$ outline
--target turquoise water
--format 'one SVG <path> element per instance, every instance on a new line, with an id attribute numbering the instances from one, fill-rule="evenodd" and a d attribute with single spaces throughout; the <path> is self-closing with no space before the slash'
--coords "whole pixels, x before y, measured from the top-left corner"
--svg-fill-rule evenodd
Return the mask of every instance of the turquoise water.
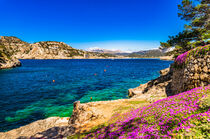
<path id="1" fill-rule="evenodd" d="M 91 102 L 90 97 L 92 97 L 93 101 L 107 100 L 111 100 L 123 98 L 127 98 L 127 89 L 135 87 L 159 76 L 159 70 L 167 68 L 172 61 L 164 61 L 156 59 L 117 59 L 113 60 L 109 59 L 93 59 L 79 60 L 73 59 L 71 60 L 21 60 L 22 66 L 17 68 L 4 70 L 0 70 L 0 131 L 7 131 L 25 125 L 34 121 L 52 116 L 62 116 L 60 117 L 70 116 L 73 108 L 73 102 L 79 100 L 82 102 Z"/>

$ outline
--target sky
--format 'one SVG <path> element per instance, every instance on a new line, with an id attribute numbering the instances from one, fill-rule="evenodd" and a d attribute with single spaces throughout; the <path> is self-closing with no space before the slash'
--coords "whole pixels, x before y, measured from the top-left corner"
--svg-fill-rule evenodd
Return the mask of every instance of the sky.
<path id="1" fill-rule="evenodd" d="M 151 49 L 159 47 L 161 41 L 166 41 L 169 35 L 174 35 L 183 30 L 184 24 L 177 15 L 178 11 L 177 6 L 182 0 L 0 0 L 0 14 L 1 12 L 0 21 L 0 36 L 15 36 L 30 43 L 41 41 L 60 41 L 68 44 L 75 48 L 82 49 L 86 49 L 90 47 L 97 47 L 109 49 L 128 51 L 134 51 Z"/>

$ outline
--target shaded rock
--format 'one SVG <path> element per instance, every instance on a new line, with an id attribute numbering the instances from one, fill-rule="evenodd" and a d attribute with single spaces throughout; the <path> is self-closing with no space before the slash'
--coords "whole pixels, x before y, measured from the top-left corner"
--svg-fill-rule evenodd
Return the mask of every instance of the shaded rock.
<path id="1" fill-rule="evenodd" d="M 167 68 L 165 69 L 160 71 L 161 76 L 156 79 L 150 81 L 145 84 L 141 84 L 141 85 L 135 88 L 131 89 L 128 90 L 128 96 L 134 98 L 143 98 L 149 101 L 150 102 L 152 102 L 161 98 L 172 95 L 171 88 L 172 74 L 173 69 L 171 68 Z"/>
<path id="2" fill-rule="evenodd" d="M 17 59 L 14 59 L 10 60 L 5 60 L 5 62 L 4 63 L 0 63 L 0 69 L 5 69 L 17 67 L 21 66 L 21 64 L 19 60 Z"/>
<path id="3" fill-rule="evenodd" d="M 167 74 L 168 74 L 168 73 L 170 69 L 171 68 L 165 68 L 167 69 L 160 70 L 160 74 L 163 76 Z"/>
<path id="4" fill-rule="evenodd" d="M 47 133 L 49 133 L 49 137 L 51 135 L 61 134 L 57 132 L 59 131 L 59 132 L 63 131 L 62 133 L 64 134 L 64 135 L 69 134 L 66 132 L 64 133 L 63 129 L 64 129 L 69 132 L 70 129 L 66 129 L 67 125 L 68 127 L 68 122 L 69 118 L 68 117 L 64 118 L 56 117 L 51 117 L 43 120 L 39 120 L 27 125 L 21 127 L 16 129 L 11 130 L 7 132 L 0 132 L 0 139 L 8 139 L 25 138 L 36 137 L 39 135 L 40 137 L 42 133 L 44 137 L 47 130 Z M 54 128 L 56 127 L 60 127 L 62 129 Z"/>
<path id="5" fill-rule="evenodd" d="M 207 73 L 208 73 L 208 67 L 206 66 L 204 66 L 203 71 Z"/>
<path id="6" fill-rule="evenodd" d="M 100 110 L 95 109 L 90 107 L 89 106 L 84 104 L 80 104 L 80 101 L 76 101 L 75 103 L 74 101 L 74 106 L 73 113 L 70 119 L 69 120 L 69 125 L 77 128 L 85 124 L 86 124 L 86 123 L 99 118 L 103 118 L 103 115 Z"/>
<path id="7" fill-rule="evenodd" d="M 202 55 L 192 56 L 191 58 L 184 67 L 174 69 L 172 79 L 172 92 L 175 94 L 181 93 L 182 92 L 187 91 L 196 87 L 204 86 L 209 84 L 210 82 L 209 69 L 209 65 L 207 59 L 209 59 L 210 57 L 209 53 L 205 54 L 207 55 Z"/>

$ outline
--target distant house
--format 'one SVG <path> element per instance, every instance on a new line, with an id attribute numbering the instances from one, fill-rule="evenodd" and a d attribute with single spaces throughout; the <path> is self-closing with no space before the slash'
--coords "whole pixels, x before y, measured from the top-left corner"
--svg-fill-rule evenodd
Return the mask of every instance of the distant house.
<path id="1" fill-rule="evenodd" d="M 84 53 L 84 58 L 89 58 L 89 55 L 86 53 Z"/>
<path id="2" fill-rule="evenodd" d="M 58 49 L 58 46 L 53 46 L 55 47 L 48 47 L 51 49 Z"/>

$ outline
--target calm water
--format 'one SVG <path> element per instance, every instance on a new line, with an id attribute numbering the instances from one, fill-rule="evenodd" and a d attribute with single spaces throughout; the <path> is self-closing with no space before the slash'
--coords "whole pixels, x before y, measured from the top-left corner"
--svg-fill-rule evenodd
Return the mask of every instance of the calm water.
<path id="1" fill-rule="evenodd" d="M 119 99 L 127 97 L 127 90 L 130 88 L 136 87 L 140 84 L 144 83 L 159 76 L 159 70 L 163 69 L 168 67 L 171 61 L 163 61 L 156 59 L 137 59 L 101 60 L 97 59 L 93 60 L 21 60 L 23 66 L 17 68 L 5 70 L 0 70 L 0 131 L 7 131 L 27 124 L 37 120 L 52 116 L 62 116 L 60 117 L 70 116 L 73 108 L 73 102 L 79 100 L 82 102 L 89 102 L 91 96 L 94 101 Z"/>

